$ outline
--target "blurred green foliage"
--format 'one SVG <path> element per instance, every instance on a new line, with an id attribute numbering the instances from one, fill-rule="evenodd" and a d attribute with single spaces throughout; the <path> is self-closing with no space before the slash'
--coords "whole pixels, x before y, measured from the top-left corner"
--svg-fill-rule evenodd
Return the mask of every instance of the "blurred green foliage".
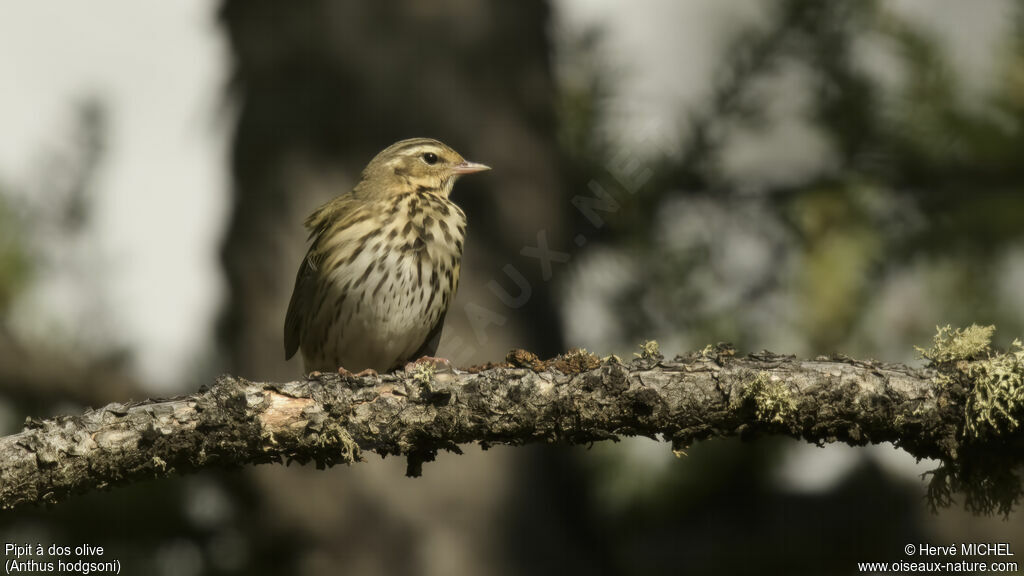
<path id="1" fill-rule="evenodd" d="M 773 1 L 769 19 L 736 34 L 717 69 L 710 100 L 690 114 L 680 151 L 649 158 L 655 176 L 635 196 L 620 195 L 624 208 L 610 215 L 609 244 L 630 249 L 642 262 L 635 277 L 617 301 L 624 345 L 649 336 L 665 340 L 668 331 L 682 326 L 691 347 L 728 339 L 742 349 L 784 342 L 789 352 L 811 355 L 833 352 L 882 355 L 895 361 L 912 358 L 912 343 L 926 341 L 936 323 L 998 322 L 1005 335 L 1022 332 L 1024 317 L 1000 299 L 998 277 L 1007 255 L 1024 240 L 1024 164 L 1019 160 L 1024 144 L 1024 2 L 1008 7 L 1015 20 L 1005 35 L 991 39 L 995 76 L 969 93 L 952 64 L 942 39 L 881 2 Z M 802 71 L 797 89 L 807 101 L 798 119 L 821 138 L 826 152 L 817 166 L 782 179 L 753 180 L 729 169 L 729 149 L 740 139 L 755 138 L 789 120 L 772 117 L 773 99 L 781 96 L 765 88 L 794 68 Z M 931 309 L 900 322 L 901 348 L 895 350 L 873 310 L 885 304 L 889 287 L 909 274 L 926 285 Z M 590 155 L 585 162 L 597 175 L 611 162 L 611 143 L 581 145 L 582 134 L 601 134 L 578 126 L 606 96 L 598 89 L 590 101 L 574 93 L 575 111 L 567 115 L 573 148 Z M 730 267 L 730 243 L 745 235 L 756 245 L 755 262 Z M 897 82 L 888 82 L 868 62 L 868 49 L 896 74 Z M 671 229 L 700 230 L 679 238 Z"/>
<path id="2" fill-rule="evenodd" d="M 9 201 L 4 192 L 3 187 L 0 187 L 0 319 L 5 316 L 13 300 L 26 285 L 29 279 L 30 268 L 28 255 L 23 245 L 23 232 L 19 221 L 9 206 Z"/>
<path id="3" fill-rule="evenodd" d="M 610 223 L 601 231 L 604 249 L 623 253 L 631 266 L 621 289 L 604 301 L 616 311 L 618 352 L 646 338 L 657 338 L 665 348 L 697 349 L 709 343 L 731 340 L 742 354 L 766 347 L 807 357 L 835 352 L 895 361 L 914 361 L 914 345 L 931 341 L 936 325 L 997 324 L 1002 346 L 1024 333 L 1019 287 L 1008 286 L 1008 272 L 1024 254 L 1024 1 L 1005 4 L 1011 22 L 990 38 L 992 76 L 970 82 L 953 63 L 948 43 L 925 24 L 883 2 L 775 0 L 764 18 L 736 32 L 716 66 L 709 99 L 690 111 L 675 148 L 642 159 L 653 175 L 635 194 L 624 193 L 610 169 L 618 152 L 614 139 L 586 122 L 601 122 L 617 72 L 585 59 L 582 67 L 598 77 L 576 81 L 562 102 L 573 108 L 562 116 L 571 154 L 622 206 L 601 215 Z M 598 447 L 583 463 L 597 507 L 607 510 L 602 524 L 620 543 L 616 573 L 647 573 L 672 566 L 651 541 L 674 547 L 692 573 L 850 573 L 855 557 L 892 552 L 891 543 L 927 538 L 934 526 L 922 513 L 923 483 L 882 473 L 871 458 L 861 458 L 848 476 L 827 490 L 801 495 L 774 481 L 792 443 L 720 440 L 697 444 L 676 462 L 663 444 L 661 457 L 635 458 L 636 444 Z M 814 134 L 813 167 L 762 178 L 732 169 L 730 154 L 738 142 L 757 139 L 795 121 Z M 1020 478 L 1007 469 L 998 478 L 978 461 L 935 472 L 931 495 L 951 505 L 957 492 L 965 496 L 968 511 L 1004 511 L 1020 489 Z M 773 106 L 796 91 L 803 99 L 795 118 L 775 115 Z M 790 91 L 772 90 L 781 81 Z"/>

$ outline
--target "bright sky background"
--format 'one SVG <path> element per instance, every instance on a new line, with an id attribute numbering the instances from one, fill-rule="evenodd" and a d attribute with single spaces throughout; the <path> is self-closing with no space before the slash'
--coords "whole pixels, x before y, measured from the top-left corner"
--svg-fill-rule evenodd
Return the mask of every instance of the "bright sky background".
<path id="1" fill-rule="evenodd" d="M 48 152 L 61 147 L 70 132 L 74 101 L 95 96 L 107 103 L 111 122 L 110 147 L 98 181 L 97 240 L 101 247 L 104 273 L 99 279 L 117 315 L 110 322 L 124 342 L 138 343 L 140 366 L 149 378 L 167 384 L 189 372 L 189 361 L 203 350 L 219 300 L 220 283 L 216 250 L 226 213 L 225 136 L 230 122 L 223 115 L 222 94 L 226 73 L 225 51 L 213 16 L 212 3 L 204 0 L 176 0 L 172 2 L 141 2 L 134 0 L 93 0 L 85 3 L 60 0 L 0 1 L 0 118 L 0 178 L 15 189 L 30 190 L 39 179 L 40 163 Z M 69 295 L 68 303 L 55 305 L 63 323 L 83 321 L 74 315 L 74 286 L 50 286 L 50 293 Z"/>

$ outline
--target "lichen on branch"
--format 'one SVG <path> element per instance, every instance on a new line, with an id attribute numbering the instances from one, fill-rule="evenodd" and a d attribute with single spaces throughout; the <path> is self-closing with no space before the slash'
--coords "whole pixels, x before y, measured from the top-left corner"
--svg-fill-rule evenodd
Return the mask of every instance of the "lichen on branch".
<path id="1" fill-rule="evenodd" d="M 932 347 L 927 349 L 918 348 L 919 353 L 938 371 L 934 380 L 939 386 L 956 392 L 958 388 L 965 396 L 965 433 L 973 438 L 982 438 L 1016 431 L 1020 426 L 1020 419 L 1024 413 L 1024 344 L 1016 338 L 1007 352 L 996 352 L 991 347 L 991 340 L 996 327 L 972 325 L 965 329 L 955 329 L 948 325 L 938 328 Z"/>
<path id="2" fill-rule="evenodd" d="M 841 442 L 853 445 L 890 442 L 917 457 L 937 459 L 942 463 L 930 482 L 934 502 L 948 503 L 956 492 L 967 494 L 967 505 L 978 511 L 1007 511 L 1021 492 L 1015 468 L 1021 464 L 1021 345 L 1001 354 L 990 349 L 990 328 L 972 327 L 964 330 L 940 329 L 933 347 L 920 352 L 930 363 L 922 368 L 835 356 L 806 360 L 764 352 L 741 357 L 728 345 L 709 346 L 693 354 L 666 359 L 655 342 L 647 342 L 628 364 L 614 356 L 602 358 L 579 348 L 547 361 L 523 350 L 511 351 L 505 361 L 458 371 L 426 363 L 383 375 L 319 374 L 289 383 L 259 383 L 228 376 L 188 397 L 111 405 L 79 415 L 29 421 L 23 432 L 0 439 L 0 507 L 56 502 L 72 494 L 138 480 L 218 467 L 287 462 L 314 463 L 319 467 L 360 462 L 368 452 L 405 457 L 414 476 L 442 450 L 458 453 L 460 444 L 586 443 L 639 435 L 667 441 L 678 455 L 694 442 L 714 437 L 786 435 L 818 444 Z"/>
<path id="3" fill-rule="evenodd" d="M 949 505 L 955 492 L 965 493 L 965 504 L 969 509 L 981 512 L 997 511 L 1007 515 L 1024 494 L 1020 472 L 1022 465 L 1020 423 L 1024 415 L 1024 346 L 1019 339 L 1013 340 L 1008 351 L 996 351 L 990 346 L 996 327 L 974 325 L 961 329 L 948 326 L 938 327 L 931 348 L 917 348 L 920 354 L 935 372 L 932 381 L 951 404 L 962 407 L 963 421 L 961 428 L 962 446 L 933 473 L 929 494 L 934 505 Z"/>

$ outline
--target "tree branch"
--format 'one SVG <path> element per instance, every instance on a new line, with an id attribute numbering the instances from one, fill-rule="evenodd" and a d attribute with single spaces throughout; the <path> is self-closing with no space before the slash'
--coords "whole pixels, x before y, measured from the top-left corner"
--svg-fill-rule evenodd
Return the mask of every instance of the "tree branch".
<path id="1" fill-rule="evenodd" d="M 419 475 L 422 462 L 431 461 L 440 449 L 458 452 L 458 444 L 586 443 L 636 435 L 669 440 L 678 454 L 693 441 L 721 436 L 785 434 L 820 444 L 836 441 L 856 445 L 889 441 L 920 458 L 935 458 L 957 466 L 979 445 L 965 434 L 965 399 L 957 386 L 937 384 L 944 371 L 834 357 L 805 360 L 765 352 L 738 359 L 728 347 L 709 348 L 700 353 L 666 362 L 652 349 L 628 364 L 578 351 L 545 362 L 521 350 L 509 354 L 509 362 L 476 372 L 438 371 L 424 364 L 411 371 L 364 377 L 324 374 L 289 383 L 254 383 L 227 375 L 195 394 L 174 399 L 110 405 L 81 415 L 28 422 L 25 431 L 0 439 L 0 507 L 59 501 L 68 495 L 121 483 L 220 466 L 235 467 L 253 463 L 314 462 L 320 467 L 360 461 L 362 452 L 407 456 L 410 475 Z M 1020 458 L 1021 436 L 1018 430 L 998 436 L 996 444 Z"/>

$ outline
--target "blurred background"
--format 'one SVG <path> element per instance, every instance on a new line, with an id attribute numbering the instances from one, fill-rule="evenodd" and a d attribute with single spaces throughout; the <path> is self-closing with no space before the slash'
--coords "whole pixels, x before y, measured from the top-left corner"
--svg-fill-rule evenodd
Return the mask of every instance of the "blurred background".
<path id="1" fill-rule="evenodd" d="M 306 235 L 301 220 L 318 205 L 351 188 L 368 159 L 395 139 L 434 136 L 494 171 L 460 183 L 454 194 L 470 221 L 461 285 L 438 353 L 462 365 L 499 360 L 514 346 L 549 356 L 572 346 L 629 358 L 644 339 L 657 339 L 668 356 L 727 340 L 744 353 L 765 349 L 804 356 L 833 353 L 915 364 L 913 345 L 928 345 L 936 325 L 997 324 L 997 346 L 1024 335 L 1024 6 L 1021 0 L 773 1 L 577 0 L 390 2 L 233 0 L 0 2 L 0 380 L 0 424 L 5 434 L 19 431 L 25 417 L 77 412 L 107 402 L 192 392 L 224 371 L 267 382 L 297 378 L 301 367 L 283 361 L 282 322 Z M 538 446 L 441 455 L 418 480 L 403 477 L 404 463 L 390 458 L 322 472 L 293 465 L 210 472 L 77 497 L 55 508 L 0 515 L 3 541 L 101 545 L 132 574 L 182 575 L 273 574 L 853 574 L 858 561 L 900 561 L 906 543 L 1006 542 L 1024 551 L 1022 516 L 976 517 L 961 507 L 931 512 L 920 475 L 935 467 L 888 446 L 819 448 L 788 439 L 708 441 L 676 459 L 667 444 L 642 439 L 585 448 Z"/>

